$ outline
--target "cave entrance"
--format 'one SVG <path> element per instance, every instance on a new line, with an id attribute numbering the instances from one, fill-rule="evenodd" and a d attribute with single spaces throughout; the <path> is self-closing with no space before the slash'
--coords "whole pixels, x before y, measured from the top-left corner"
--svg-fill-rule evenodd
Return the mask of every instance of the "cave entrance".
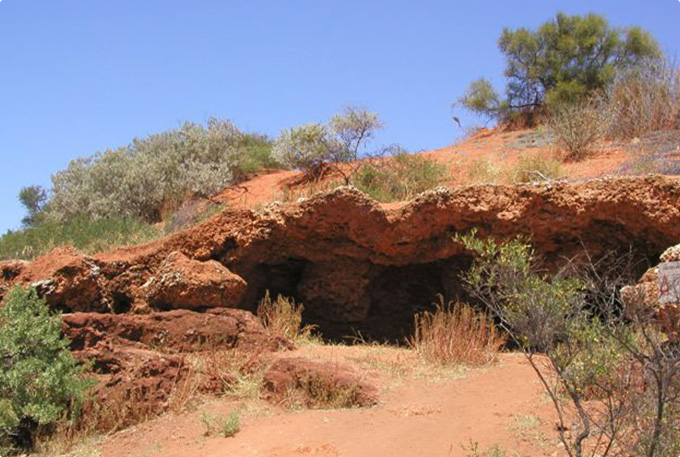
<path id="1" fill-rule="evenodd" d="M 324 338 L 333 341 L 351 342 L 358 340 L 403 343 L 413 334 L 414 314 L 434 310 L 440 295 L 446 301 L 467 299 L 460 277 L 461 272 L 470 267 L 471 260 L 463 256 L 427 263 L 416 263 L 398 266 L 377 265 L 366 262 L 356 264 L 345 260 L 329 263 L 317 263 L 300 259 L 289 259 L 280 263 L 260 266 L 256 275 L 257 281 L 249 281 L 251 288 L 247 302 L 248 308 L 254 311 L 267 290 L 273 298 L 280 294 L 303 304 L 305 308 L 303 318 L 305 323 L 315 325 Z"/>

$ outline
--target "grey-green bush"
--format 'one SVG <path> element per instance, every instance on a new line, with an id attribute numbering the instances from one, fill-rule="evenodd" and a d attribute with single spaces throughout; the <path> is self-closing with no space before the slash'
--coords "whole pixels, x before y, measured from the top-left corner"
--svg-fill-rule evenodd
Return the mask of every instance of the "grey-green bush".
<path id="1" fill-rule="evenodd" d="M 17 286 L 8 293 L 0 313 L 0 455 L 7 456 L 32 447 L 35 434 L 48 427 L 67 420 L 75 420 L 87 390 L 91 383 L 83 377 L 83 369 L 68 350 L 69 342 L 61 337 L 61 320 L 59 316 L 51 314 L 45 301 L 39 298 L 35 290 Z"/>
<path id="2" fill-rule="evenodd" d="M 95 219 L 109 217 L 138 217 L 151 223 L 160 220 L 164 211 L 171 211 L 190 196 L 210 197 L 237 180 L 247 179 L 250 174 L 275 164 L 271 158 L 269 142 L 265 137 L 245 134 L 237 129 L 231 121 L 210 119 L 206 126 L 186 122 L 180 129 L 172 130 L 135 140 L 129 145 L 72 161 L 67 169 L 53 175 L 52 198 L 48 205 L 49 216 L 61 221 L 68 221 L 78 215 L 85 215 Z"/>
<path id="3" fill-rule="evenodd" d="M 350 184 L 361 166 L 357 161 L 363 156 L 370 156 L 364 149 L 374 137 L 376 132 L 384 127 L 378 115 L 363 108 L 348 106 L 335 116 L 326 124 L 315 123 L 284 130 L 275 141 L 272 152 L 274 159 L 292 168 L 300 169 L 312 177 L 318 179 L 323 172 L 325 165 L 333 165 L 335 170 L 342 175 L 346 185 Z"/>

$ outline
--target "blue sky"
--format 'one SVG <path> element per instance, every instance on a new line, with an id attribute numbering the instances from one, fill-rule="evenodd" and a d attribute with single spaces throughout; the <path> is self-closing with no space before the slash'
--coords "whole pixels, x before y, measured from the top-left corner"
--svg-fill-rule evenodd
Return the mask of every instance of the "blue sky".
<path id="1" fill-rule="evenodd" d="M 193 0 L 0 0 L 0 232 L 17 228 L 24 211 L 15 198 L 21 187 L 32 184 L 49 186 L 51 174 L 65 167 L 72 158 L 128 143 L 132 138 L 179 126 L 184 119 L 201 122 L 212 116 L 232 119 L 240 128 L 275 135 L 284 127 L 325 120 L 345 104 L 360 104 L 380 113 L 387 126 L 378 139 L 382 143 L 398 143 L 412 151 L 442 147 L 452 143 L 462 133 L 451 120 L 451 104 L 473 78 L 488 76 L 502 88 L 503 60 L 495 44 L 502 27 L 536 26 L 561 10 L 571 14 L 593 12 L 604 14 L 614 26 L 640 25 L 652 32 L 667 52 L 680 58 L 680 3 L 676 0 L 559 1 L 543 0 L 481 0 L 465 2 L 422 0 L 259 0 L 239 1 Z M 463 125 L 475 124 L 476 119 L 462 114 Z"/>

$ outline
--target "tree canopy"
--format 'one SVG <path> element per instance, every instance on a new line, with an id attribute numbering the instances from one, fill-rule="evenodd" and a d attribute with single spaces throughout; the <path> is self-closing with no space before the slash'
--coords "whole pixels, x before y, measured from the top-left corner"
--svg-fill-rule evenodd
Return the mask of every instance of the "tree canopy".
<path id="1" fill-rule="evenodd" d="M 547 105 L 574 102 L 611 83 L 619 71 L 637 65 L 644 60 L 660 58 L 662 54 L 658 44 L 651 34 L 639 27 L 613 28 L 603 16 L 592 14 L 583 16 L 558 13 L 555 18 L 543 24 L 535 31 L 526 28 L 504 29 L 498 41 L 499 48 L 506 58 L 505 76 L 507 80 L 504 100 L 494 89 L 491 83 L 483 78 L 473 82 L 459 101 L 465 107 L 474 112 L 494 118 L 501 118 L 511 112 L 519 110 L 534 110 Z"/>

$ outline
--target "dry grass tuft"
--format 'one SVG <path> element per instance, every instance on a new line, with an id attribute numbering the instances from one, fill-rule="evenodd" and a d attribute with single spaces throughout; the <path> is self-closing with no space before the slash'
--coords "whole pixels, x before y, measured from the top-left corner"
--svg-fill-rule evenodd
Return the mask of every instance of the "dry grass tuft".
<path id="1" fill-rule="evenodd" d="M 509 180 L 514 184 L 547 181 L 560 178 L 564 175 L 560 161 L 541 153 L 525 153 L 520 156 L 516 162 L 508 171 Z"/>
<path id="2" fill-rule="evenodd" d="M 602 106 L 593 99 L 578 103 L 560 105 L 551 109 L 548 119 L 548 126 L 563 154 L 565 161 L 578 161 L 583 160 L 595 154 L 598 143 L 606 134 L 608 127 L 608 120 L 606 114 L 602 112 Z"/>
<path id="3" fill-rule="evenodd" d="M 440 301 L 434 313 L 427 312 L 415 316 L 415 331 L 410 343 L 414 350 L 428 363 L 436 365 L 457 365 L 480 366 L 487 364 L 496 360 L 498 352 L 505 343 L 505 339 L 499 332 L 491 319 L 485 314 L 477 311 L 465 304 L 451 302 L 448 306 L 444 304 L 443 296 L 439 296 Z"/>
<path id="4" fill-rule="evenodd" d="M 488 159 L 484 159 L 480 158 L 473 161 L 467 168 L 467 181 L 471 184 L 499 184 L 503 177 L 502 174 L 502 170 Z"/>
<path id="5" fill-rule="evenodd" d="M 308 342 L 313 339 L 312 332 L 316 326 L 302 325 L 302 314 L 305 307 L 301 304 L 296 304 L 294 300 L 281 295 L 277 296 L 276 300 L 272 300 L 268 291 L 260 302 L 257 309 L 257 315 L 261 320 L 264 326 L 270 334 L 290 339 L 297 342 Z"/>
<path id="6" fill-rule="evenodd" d="M 357 406 L 359 392 L 357 386 L 334 382 L 319 375 L 311 374 L 305 377 L 294 387 L 289 388 L 286 392 L 281 405 L 293 410 L 298 410 L 307 408 L 312 409 L 340 409 L 351 408 Z"/>

